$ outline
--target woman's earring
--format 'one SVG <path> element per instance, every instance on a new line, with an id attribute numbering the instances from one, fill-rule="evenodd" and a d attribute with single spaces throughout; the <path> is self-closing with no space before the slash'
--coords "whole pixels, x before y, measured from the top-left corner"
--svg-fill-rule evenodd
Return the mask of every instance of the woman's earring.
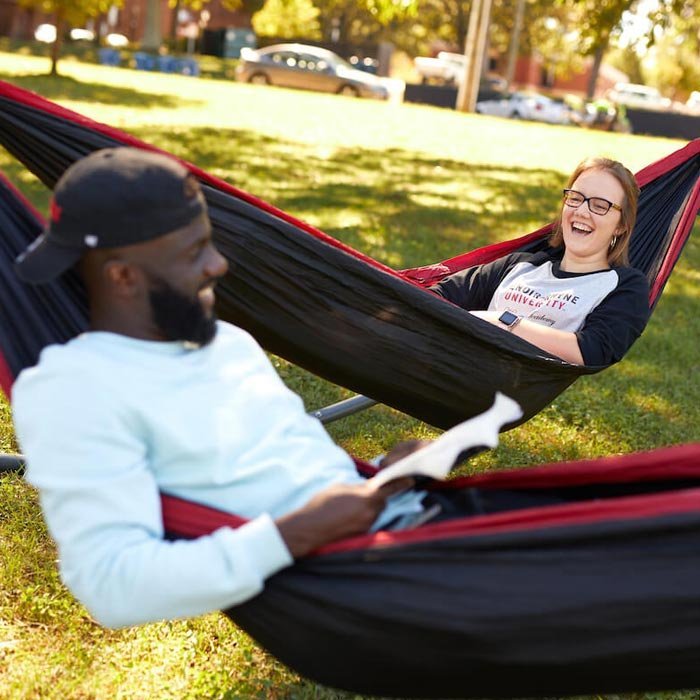
<path id="1" fill-rule="evenodd" d="M 611 249 L 615 247 L 617 240 L 617 236 L 613 236 L 610 243 L 610 246 L 609 246 Z"/>

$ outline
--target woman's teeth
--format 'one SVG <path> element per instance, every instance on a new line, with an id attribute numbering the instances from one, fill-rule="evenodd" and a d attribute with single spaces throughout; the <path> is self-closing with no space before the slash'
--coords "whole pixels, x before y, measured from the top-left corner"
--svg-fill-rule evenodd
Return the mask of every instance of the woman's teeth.
<path id="1" fill-rule="evenodd" d="M 592 228 L 584 224 L 572 223 L 572 229 L 576 232 L 582 234 L 588 234 L 592 232 Z"/>

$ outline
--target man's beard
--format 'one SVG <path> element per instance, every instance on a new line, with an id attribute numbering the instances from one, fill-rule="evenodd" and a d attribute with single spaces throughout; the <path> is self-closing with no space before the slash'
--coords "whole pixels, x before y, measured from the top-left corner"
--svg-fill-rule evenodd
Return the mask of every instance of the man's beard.
<path id="1" fill-rule="evenodd" d="M 216 333 L 216 318 L 214 314 L 207 315 L 198 298 L 191 299 L 174 288 L 168 283 L 161 279 L 153 279 L 149 294 L 152 317 L 158 329 L 166 340 L 190 342 L 203 347 L 212 341 Z"/>

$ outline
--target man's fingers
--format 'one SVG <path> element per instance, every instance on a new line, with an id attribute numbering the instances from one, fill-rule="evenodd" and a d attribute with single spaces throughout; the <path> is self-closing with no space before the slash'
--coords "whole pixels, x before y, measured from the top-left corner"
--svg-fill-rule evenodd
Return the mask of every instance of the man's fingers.
<path id="1" fill-rule="evenodd" d="M 415 480 L 411 477 L 401 477 L 384 484 L 377 489 L 377 494 L 384 498 L 388 498 L 400 492 L 408 490 L 414 486 Z"/>

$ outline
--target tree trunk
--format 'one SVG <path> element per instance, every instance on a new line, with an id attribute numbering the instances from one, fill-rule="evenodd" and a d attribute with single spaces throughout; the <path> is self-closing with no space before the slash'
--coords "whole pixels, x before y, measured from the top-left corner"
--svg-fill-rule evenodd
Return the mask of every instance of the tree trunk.
<path id="1" fill-rule="evenodd" d="M 57 67 L 60 55 L 61 47 L 63 39 L 64 25 L 63 15 L 59 12 L 56 12 L 54 16 L 54 25 L 56 29 L 56 35 L 55 40 L 51 45 L 50 55 L 51 63 L 50 76 L 54 77 L 58 75 Z"/>
<path id="2" fill-rule="evenodd" d="M 523 24 L 526 0 L 517 0 L 516 10 L 515 14 L 513 30 L 510 44 L 505 79 L 509 89 L 514 80 L 517 59 L 519 54 L 520 36 Z"/>
<path id="3" fill-rule="evenodd" d="M 94 37 L 92 43 L 98 50 L 101 45 L 103 27 L 105 16 L 102 12 L 98 15 L 94 17 L 93 24 Z"/>
<path id="4" fill-rule="evenodd" d="M 148 51 L 158 51 L 162 42 L 161 25 L 161 5 L 160 0 L 146 0 L 146 14 L 144 30 L 144 35 L 141 44 L 141 48 Z"/>
<path id="5" fill-rule="evenodd" d="M 170 38 L 173 47 L 177 40 L 177 31 L 179 14 L 181 7 L 181 0 L 176 0 L 171 15 Z"/>
<path id="6" fill-rule="evenodd" d="M 596 85 L 603 57 L 608 47 L 609 37 L 604 37 L 596 49 L 587 88 L 587 98 L 590 99 L 594 98 Z"/>
<path id="7" fill-rule="evenodd" d="M 468 29 L 468 21 L 465 12 L 464 4 L 461 2 L 457 2 L 457 13 L 455 22 L 457 43 L 461 47 L 465 46 Z"/>

